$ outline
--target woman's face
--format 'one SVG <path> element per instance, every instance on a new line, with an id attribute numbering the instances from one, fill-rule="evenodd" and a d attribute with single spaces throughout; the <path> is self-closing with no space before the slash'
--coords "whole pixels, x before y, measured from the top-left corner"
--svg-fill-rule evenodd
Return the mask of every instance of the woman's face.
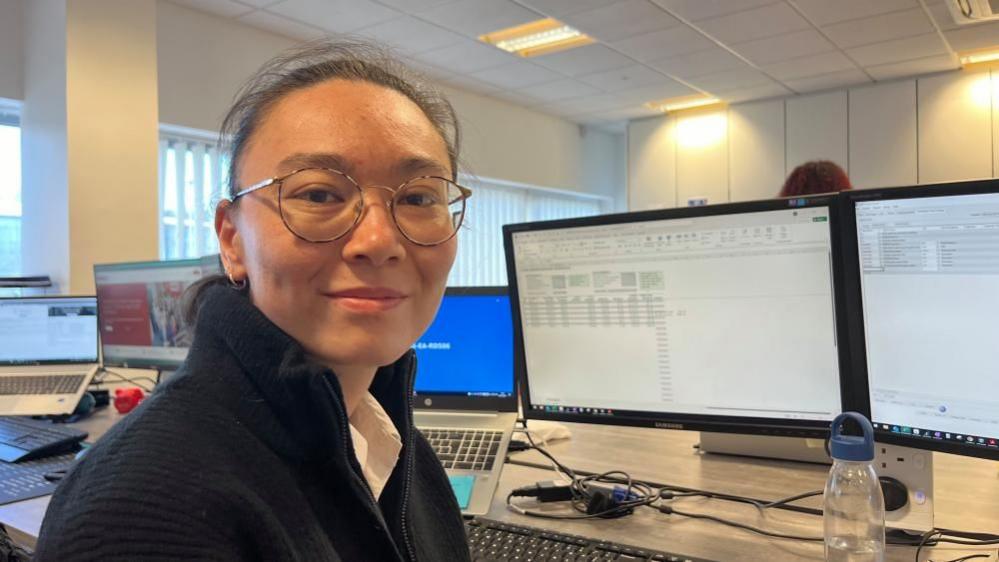
<path id="1" fill-rule="evenodd" d="M 410 243 L 395 226 L 388 205 L 391 194 L 383 189 L 364 189 L 364 215 L 352 231 L 334 242 L 312 243 L 299 239 L 284 226 L 278 208 L 278 188 L 268 187 L 245 196 L 227 212 L 220 207 L 216 222 L 222 253 L 233 279 L 248 279 L 252 301 L 268 318 L 303 345 L 306 351 L 334 368 L 378 367 L 394 362 L 420 337 L 436 314 L 456 252 L 456 238 L 429 248 Z M 307 166 L 323 165 L 345 172 L 363 186 L 375 185 L 395 187 L 418 175 L 452 176 L 445 142 L 419 107 L 395 90 L 360 81 L 332 80 L 287 94 L 271 108 L 249 140 L 238 169 L 238 185 L 242 187 Z"/>

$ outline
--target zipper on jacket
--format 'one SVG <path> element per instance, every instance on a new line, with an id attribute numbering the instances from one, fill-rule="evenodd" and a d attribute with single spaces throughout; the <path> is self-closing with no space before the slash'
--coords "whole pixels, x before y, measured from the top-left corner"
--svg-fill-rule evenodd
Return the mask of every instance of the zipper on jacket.
<path id="1" fill-rule="evenodd" d="M 416 358 L 414 354 L 407 375 L 407 418 L 408 422 L 407 435 L 407 442 L 411 452 L 406 455 L 405 463 L 406 463 L 405 477 L 403 485 L 403 496 L 401 508 L 401 525 L 404 542 L 412 562 L 418 561 L 410 539 L 408 526 L 406 518 L 410 486 L 412 478 L 414 452 L 414 422 L 412 418 L 414 406 L 413 401 L 413 389 L 416 367 Z"/>
<path id="2" fill-rule="evenodd" d="M 351 464 L 347 447 L 342 447 L 344 458 L 351 473 L 355 480 L 359 482 L 365 491 L 369 502 L 369 506 L 378 519 L 383 531 L 389 538 L 397 555 L 401 558 L 400 554 L 392 539 L 388 524 L 383 515 L 371 490 L 370 486 L 364 478 L 356 472 Z M 343 443 L 352 442 L 349 437 L 349 420 L 341 408 L 336 408 L 337 414 L 340 419 L 342 431 Z M 327 378 L 323 376 L 323 380 L 327 389 L 334 398 L 336 394 L 330 384 Z M 415 556 L 411 559 L 415 562 Z"/>

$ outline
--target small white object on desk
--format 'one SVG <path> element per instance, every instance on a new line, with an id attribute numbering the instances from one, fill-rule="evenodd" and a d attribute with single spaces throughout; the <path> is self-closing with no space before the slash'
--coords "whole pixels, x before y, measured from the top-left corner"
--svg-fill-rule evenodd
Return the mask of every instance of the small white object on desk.
<path id="1" fill-rule="evenodd" d="M 556 422 L 543 420 L 531 420 L 526 423 L 526 429 L 516 431 L 512 439 L 528 443 L 526 436 L 522 437 L 517 434 L 528 432 L 535 445 L 542 445 L 555 440 L 565 439 L 569 439 L 571 435 L 570 431 L 564 424 Z"/>

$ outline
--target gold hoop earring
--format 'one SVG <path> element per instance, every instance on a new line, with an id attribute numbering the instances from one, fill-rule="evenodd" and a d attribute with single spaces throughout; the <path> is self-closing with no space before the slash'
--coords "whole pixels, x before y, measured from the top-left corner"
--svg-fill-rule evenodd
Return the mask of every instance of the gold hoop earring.
<path id="1" fill-rule="evenodd" d="M 227 272 L 227 276 L 229 281 L 229 285 L 232 289 L 237 291 L 241 291 L 245 290 L 248 286 L 248 279 L 244 278 L 240 282 L 236 282 L 231 272 Z"/>

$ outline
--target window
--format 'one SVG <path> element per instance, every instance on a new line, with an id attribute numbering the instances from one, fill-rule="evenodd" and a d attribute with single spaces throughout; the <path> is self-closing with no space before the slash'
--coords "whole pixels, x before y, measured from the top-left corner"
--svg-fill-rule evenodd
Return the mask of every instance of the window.
<path id="1" fill-rule="evenodd" d="M 21 272 L 21 156 L 19 114 L 19 104 L 7 102 L 0 100 L 0 276 L 18 276 Z"/>
<path id="2" fill-rule="evenodd" d="M 179 259 L 197 257 L 218 252 L 218 247 L 214 229 L 214 207 L 222 197 L 224 181 L 229 161 L 217 148 L 214 133 L 165 125 L 160 126 L 159 169 L 160 246 L 159 253 L 161 259 Z"/>
<path id="3" fill-rule="evenodd" d="M 469 200 L 463 225 L 459 233 L 458 253 L 448 281 L 449 286 L 507 285 L 506 264 L 503 244 L 502 225 L 512 223 L 589 216 L 599 214 L 611 205 L 607 197 L 544 188 L 500 180 L 462 175 L 457 181 L 473 190 L 473 195 Z"/>

